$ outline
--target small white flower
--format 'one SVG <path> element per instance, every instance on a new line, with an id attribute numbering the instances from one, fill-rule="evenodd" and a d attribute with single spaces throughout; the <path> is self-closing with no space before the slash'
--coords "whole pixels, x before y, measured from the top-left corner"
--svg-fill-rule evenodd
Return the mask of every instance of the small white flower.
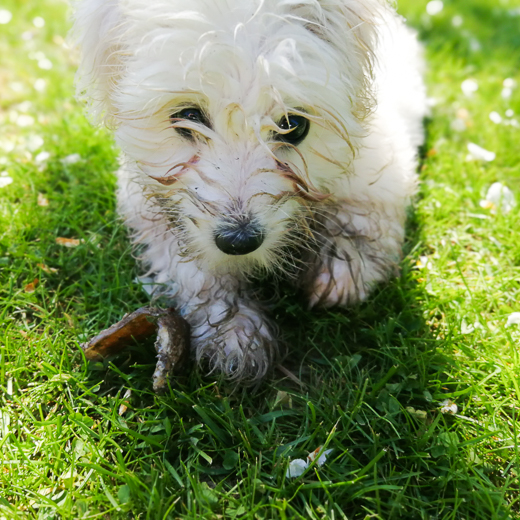
<path id="1" fill-rule="evenodd" d="M 40 153 L 35 157 L 35 162 L 40 164 L 46 162 L 50 157 L 50 153 L 45 151 L 44 151 Z"/>
<path id="2" fill-rule="evenodd" d="M 467 126 L 464 120 L 460 118 L 457 117 L 452 121 L 450 125 L 451 129 L 457 132 L 462 132 L 466 130 Z"/>
<path id="3" fill-rule="evenodd" d="M 34 89 L 39 92 L 40 92 L 44 91 L 47 85 L 47 83 L 44 79 L 40 78 L 38 78 L 34 83 Z"/>
<path id="4" fill-rule="evenodd" d="M 0 177 L 0 188 L 3 188 L 13 183 L 13 178 L 12 178 L 9 176 L 4 176 Z"/>
<path id="5" fill-rule="evenodd" d="M 516 325 L 520 325 L 520 312 L 514 312 L 508 317 L 507 321 L 506 326 Z"/>
<path id="6" fill-rule="evenodd" d="M 505 113 L 506 117 L 510 118 L 514 116 L 514 111 L 511 109 L 507 109 Z"/>
<path id="7" fill-rule="evenodd" d="M 33 117 L 24 113 L 17 118 L 16 122 L 19 127 L 23 128 L 28 127 L 33 125 L 35 121 Z"/>
<path id="8" fill-rule="evenodd" d="M 498 112 L 494 111 L 493 111 L 489 114 L 489 118 L 493 123 L 498 124 L 502 123 L 502 118 Z"/>
<path id="9" fill-rule="evenodd" d="M 514 79 L 510 78 L 506 78 L 503 82 L 503 86 L 506 88 L 511 88 L 511 89 L 515 88 L 516 84 L 516 82 Z"/>
<path id="10" fill-rule="evenodd" d="M 440 13 L 443 9 L 444 5 L 442 1 L 440 0 L 431 0 L 426 6 L 426 11 L 430 16 L 434 16 Z"/>
<path id="11" fill-rule="evenodd" d="M 475 329 L 474 325 L 470 324 L 469 324 L 464 320 L 463 319 L 461 326 L 461 334 L 463 334 L 464 335 L 473 333 L 475 330 Z"/>
<path id="12" fill-rule="evenodd" d="M 419 269 L 429 268 L 430 259 L 426 256 L 420 256 L 419 260 L 416 263 L 416 267 Z"/>
<path id="13" fill-rule="evenodd" d="M 43 138 L 37 135 L 31 135 L 27 140 L 27 147 L 29 151 L 33 152 L 42 147 L 44 143 L 44 142 Z"/>
<path id="14" fill-rule="evenodd" d="M 38 206 L 43 207 L 47 207 L 49 206 L 49 202 L 48 200 L 43 193 L 39 193 L 38 195 L 37 202 Z"/>
<path id="15" fill-rule="evenodd" d="M 328 454 L 334 450 L 332 448 L 321 452 L 322 448 L 321 446 L 315 450 L 308 455 L 306 461 L 302 459 L 295 459 L 290 462 L 288 468 L 286 472 L 286 478 L 295 478 L 301 476 L 311 463 L 315 461 L 317 456 L 316 465 L 320 467 L 324 465 L 327 459 Z"/>
<path id="16" fill-rule="evenodd" d="M 30 101 L 25 101 L 17 105 L 17 108 L 20 112 L 25 113 L 26 113 L 32 110 L 33 106 L 32 102 Z"/>
<path id="17" fill-rule="evenodd" d="M 502 89 L 501 95 L 503 99 L 507 99 L 511 98 L 512 94 L 512 89 L 507 87 Z"/>
<path id="18" fill-rule="evenodd" d="M 496 158 L 496 154 L 483 148 L 479 146 L 474 143 L 468 143 L 467 148 L 469 152 L 468 160 L 480 160 L 488 162 L 492 161 Z"/>
<path id="19" fill-rule="evenodd" d="M 499 207 L 503 213 L 508 213 L 516 204 L 515 198 L 513 192 L 506 186 L 499 182 L 496 182 L 491 185 L 487 192 L 485 200 L 480 202 L 480 206 L 486 209 L 490 209 L 494 212 Z"/>
<path id="20" fill-rule="evenodd" d="M 24 84 L 20 82 L 13 82 L 9 85 L 11 89 L 12 90 L 18 93 L 23 91 L 24 89 Z"/>
<path id="21" fill-rule="evenodd" d="M 475 38 L 470 38 L 469 42 L 470 46 L 470 50 L 473 52 L 477 52 L 481 50 L 482 47 L 480 41 Z"/>
<path id="22" fill-rule="evenodd" d="M 452 18 L 452 25 L 455 27 L 459 27 L 463 24 L 463 20 L 462 16 L 458 15 L 457 15 Z"/>
<path id="23" fill-rule="evenodd" d="M 5 9 L 1 9 L 0 12 L 0 24 L 2 24 L 4 25 L 10 22 L 12 18 L 12 13 L 9 11 Z"/>
<path id="24" fill-rule="evenodd" d="M 53 65 L 51 61 L 49 59 L 45 58 L 38 60 L 38 67 L 44 70 L 48 70 L 52 69 Z"/>
<path id="25" fill-rule="evenodd" d="M 61 160 L 61 163 L 65 165 L 72 165 L 77 163 L 81 161 L 82 159 L 81 155 L 77 153 L 75 153 L 67 156 Z"/>
<path id="26" fill-rule="evenodd" d="M 38 16 L 33 19 L 33 25 L 38 28 L 41 28 L 45 26 L 45 21 L 42 17 Z"/>
<path id="27" fill-rule="evenodd" d="M 328 454 L 332 452 L 333 450 L 334 449 L 329 449 L 322 452 L 316 462 L 316 463 L 320 468 L 326 462 Z M 308 458 L 310 462 L 313 462 L 321 451 L 322 447 L 321 446 L 309 454 L 307 458 Z"/>
<path id="28" fill-rule="evenodd" d="M 4 151 L 4 152 L 8 153 L 12 152 L 15 148 L 15 146 L 16 146 L 14 141 L 2 140 L 0 142 L 0 149 L 1 147 Z"/>
<path id="29" fill-rule="evenodd" d="M 451 400 L 447 399 L 441 403 L 441 407 L 440 409 L 441 413 L 446 414 L 456 414 L 458 411 L 458 407 L 456 403 Z"/>
<path id="30" fill-rule="evenodd" d="M 476 80 L 470 78 L 465 80 L 461 83 L 461 88 L 463 92 L 467 97 L 471 97 L 478 89 L 478 84 Z"/>
<path id="31" fill-rule="evenodd" d="M 286 472 L 286 478 L 295 478 L 300 476 L 304 473 L 308 466 L 308 462 L 307 462 L 302 459 L 295 459 L 290 462 Z"/>

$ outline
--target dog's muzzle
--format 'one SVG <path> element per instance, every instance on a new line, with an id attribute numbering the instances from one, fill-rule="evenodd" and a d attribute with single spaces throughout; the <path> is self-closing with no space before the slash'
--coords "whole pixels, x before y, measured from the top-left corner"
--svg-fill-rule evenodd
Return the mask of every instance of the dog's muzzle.
<path id="1" fill-rule="evenodd" d="M 214 235 L 215 242 L 218 248 L 226 254 L 235 256 L 240 255 L 246 255 L 255 251 L 261 246 L 265 238 L 265 234 L 262 228 L 247 216 L 238 220 L 234 220 L 226 223 L 218 227 Z"/>

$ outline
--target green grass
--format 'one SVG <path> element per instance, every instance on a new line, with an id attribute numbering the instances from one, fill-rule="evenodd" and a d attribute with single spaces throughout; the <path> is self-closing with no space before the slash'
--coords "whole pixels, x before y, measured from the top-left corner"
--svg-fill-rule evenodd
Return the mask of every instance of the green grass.
<path id="1" fill-rule="evenodd" d="M 118 156 L 106 132 L 90 128 L 73 98 L 74 59 L 61 42 L 67 31 L 66 3 L 56 0 L 3 0 L 0 6 L 13 12 L 13 21 L 0 27 L 0 173 L 14 180 L 0 192 L 0 518 L 53 518 L 154 519 L 181 518 L 478 520 L 520 518 L 519 491 L 520 327 L 505 327 L 509 314 L 520 311 L 520 246 L 517 207 L 507 214 L 493 214 L 478 204 L 495 180 L 510 186 L 520 203 L 520 129 L 510 124 L 493 124 L 489 112 L 520 111 L 520 86 L 508 100 L 501 97 L 504 78 L 520 79 L 520 17 L 508 13 L 520 7 L 518 0 L 446 0 L 443 12 L 428 18 L 423 0 L 401 0 L 400 8 L 425 41 L 430 95 L 438 101 L 429 120 L 420 194 L 409 227 L 401 277 L 378 289 L 367 303 L 349 310 L 309 313 L 295 292 L 285 287 L 274 311 L 292 351 L 285 365 L 301 379 L 302 386 L 279 374 L 254 393 L 194 374 L 178 382 L 166 397 L 156 397 L 151 390 L 154 356 L 150 346 L 138 348 L 108 363 L 87 364 L 78 343 L 147 301 L 133 280 L 139 271 L 115 211 L 113 172 Z M 284 476 L 289 458 L 303 458 L 320 445 L 334 449 L 325 465 L 291 481 Z M 498 154 L 491 163 L 466 162 L 467 142 L 473 142 Z M 459 87 L 466 78 L 475 78 L 480 89 L 469 99 Z M 457 415 L 441 414 L 441 403 L 448 398 L 459 406 Z M 55 243 L 57 236 L 84 240 L 71 250 Z M 453 120 L 465 110 L 466 131 L 453 131 Z M 38 77 L 47 81 L 43 92 L 33 88 Z M 46 57 L 53 62 L 50 71 L 37 66 Z M 36 15 L 46 19 L 44 28 L 32 25 Z M 62 161 L 72 154 L 81 154 L 80 162 Z M 462 16 L 462 27 L 453 27 L 452 18 Z"/>

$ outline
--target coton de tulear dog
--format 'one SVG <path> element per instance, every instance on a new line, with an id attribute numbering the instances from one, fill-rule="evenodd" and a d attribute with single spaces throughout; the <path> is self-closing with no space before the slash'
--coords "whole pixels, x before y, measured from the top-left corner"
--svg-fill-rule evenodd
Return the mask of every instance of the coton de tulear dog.
<path id="1" fill-rule="evenodd" d="M 417 147 L 423 142 L 422 120 L 426 112 L 420 45 L 391 6 L 379 0 L 81 0 L 76 2 L 74 36 L 83 51 L 77 81 L 78 96 L 87 101 L 90 117 L 111 127 L 122 152 L 118 195 L 119 209 L 160 292 L 171 298 L 191 326 L 193 356 L 207 367 L 241 381 L 255 381 L 267 374 L 278 356 L 276 328 L 247 287 L 253 277 L 263 271 L 286 273 L 305 290 L 311 306 L 347 305 L 365 299 L 371 288 L 397 271 L 403 241 L 406 209 L 416 188 Z"/>

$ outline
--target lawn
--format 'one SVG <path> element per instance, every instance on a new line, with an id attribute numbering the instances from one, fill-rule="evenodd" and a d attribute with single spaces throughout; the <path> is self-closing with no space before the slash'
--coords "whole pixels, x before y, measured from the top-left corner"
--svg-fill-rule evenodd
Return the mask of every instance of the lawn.
<path id="1" fill-rule="evenodd" d="M 487 189 L 497 181 L 508 187 L 520 203 L 520 0 L 446 0 L 443 4 L 421 0 L 400 0 L 399 8 L 424 41 L 432 110 L 421 167 L 421 189 L 409 222 L 401 277 L 378 289 L 368 302 L 348 310 L 308 312 L 297 293 L 281 284 L 279 301 L 272 309 L 292 350 L 284 365 L 293 378 L 280 371 L 254 393 L 196 373 L 178 379 L 167 396 L 157 397 L 150 385 L 155 362 L 152 345 L 137 345 L 118 358 L 99 364 L 86 362 L 78 344 L 148 301 L 145 293 L 135 280 L 140 271 L 115 211 L 114 185 L 118 154 L 107 131 L 91 128 L 73 97 L 74 54 L 66 45 L 68 5 L 62 0 L 0 0 L 0 519 L 38 518 L 167 519 L 376 519 L 467 520 L 520 519 L 520 422 L 520 328 L 510 316 L 520 310 L 520 263 L 519 206 L 485 202 Z M 303 458 L 320 446 L 331 451 L 325 465 L 311 464 L 300 478 L 286 478 L 289 460 Z M 478 152 L 471 142 L 494 154 Z"/>

